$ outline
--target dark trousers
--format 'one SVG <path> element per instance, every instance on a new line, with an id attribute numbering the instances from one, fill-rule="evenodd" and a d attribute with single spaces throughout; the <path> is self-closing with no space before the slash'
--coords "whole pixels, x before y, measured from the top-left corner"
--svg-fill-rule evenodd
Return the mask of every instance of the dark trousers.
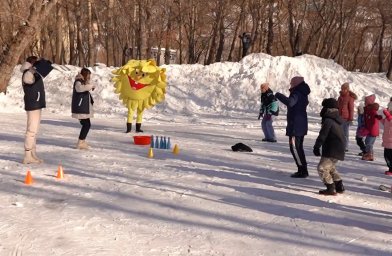
<path id="1" fill-rule="evenodd" d="M 295 161 L 298 168 L 298 171 L 307 171 L 307 164 L 305 155 L 303 147 L 304 136 L 289 136 L 289 140 L 290 150 L 293 157 Z"/>
<path id="2" fill-rule="evenodd" d="M 91 125 L 90 119 L 88 118 L 86 119 L 81 119 L 79 120 L 81 125 L 82 125 L 82 126 L 79 137 L 80 140 L 85 140 L 90 129 Z"/>
<path id="3" fill-rule="evenodd" d="M 384 148 L 384 158 L 389 169 L 389 171 L 392 171 L 392 149 Z"/>
<path id="4" fill-rule="evenodd" d="M 364 153 L 366 152 L 366 146 L 364 142 L 363 137 L 356 136 L 356 142 L 358 146 L 359 146 L 361 151 Z"/>

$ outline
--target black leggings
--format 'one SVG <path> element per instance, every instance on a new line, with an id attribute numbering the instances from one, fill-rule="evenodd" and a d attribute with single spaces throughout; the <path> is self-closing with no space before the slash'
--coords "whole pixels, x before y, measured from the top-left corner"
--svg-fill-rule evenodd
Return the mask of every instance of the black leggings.
<path id="1" fill-rule="evenodd" d="M 79 120 L 81 125 L 82 125 L 82 126 L 79 137 L 80 140 L 85 140 L 90 129 L 91 125 L 90 119 L 88 118 L 86 119 L 81 119 Z"/>
<path id="2" fill-rule="evenodd" d="M 392 171 L 392 149 L 384 148 L 384 158 L 389 169 L 389 171 Z"/>
<path id="3" fill-rule="evenodd" d="M 357 144 L 360 148 L 363 153 L 366 152 L 366 146 L 362 137 L 356 136 L 356 142 Z"/>

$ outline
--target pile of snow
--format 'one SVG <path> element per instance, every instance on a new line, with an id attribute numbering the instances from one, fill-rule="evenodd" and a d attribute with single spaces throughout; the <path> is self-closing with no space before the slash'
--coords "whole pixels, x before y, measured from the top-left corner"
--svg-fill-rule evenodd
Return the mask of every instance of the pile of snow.
<path id="1" fill-rule="evenodd" d="M 209 114 L 230 115 L 234 113 L 256 113 L 259 108 L 259 84 L 268 81 L 275 92 L 281 92 L 287 95 L 288 91 L 290 78 L 297 75 L 304 76 L 311 89 L 309 112 L 318 113 L 320 106 L 320 99 L 339 96 L 340 85 L 346 82 L 351 83 L 351 90 L 355 92 L 361 101 L 365 95 L 377 94 L 377 100 L 382 106 L 386 106 L 391 95 L 392 83 L 386 79 L 384 74 L 366 74 L 348 71 L 333 61 L 319 58 L 315 56 L 305 55 L 293 58 L 284 56 L 274 57 L 260 53 L 247 56 L 239 62 L 231 62 L 215 63 L 207 66 L 201 65 L 172 65 L 164 66 L 167 70 L 167 79 L 168 83 L 166 101 L 153 108 L 147 115 L 165 114 L 186 115 Z M 53 70 L 45 80 L 47 96 L 47 109 L 53 113 L 69 115 L 73 81 L 80 68 L 74 66 L 67 65 L 61 66 L 64 71 Z M 92 81 L 97 85 L 97 89 L 93 93 L 96 102 L 95 107 L 96 113 L 107 116 L 114 115 L 125 116 L 126 110 L 114 92 L 111 73 L 115 68 L 98 65 L 91 68 L 92 74 Z M 20 66 L 16 66 L 10 84 L 7 95 L 0 95 L 0 106 L 3 112 L 23 112 L 23 91 L 21 87 L 21 77 Z"/>

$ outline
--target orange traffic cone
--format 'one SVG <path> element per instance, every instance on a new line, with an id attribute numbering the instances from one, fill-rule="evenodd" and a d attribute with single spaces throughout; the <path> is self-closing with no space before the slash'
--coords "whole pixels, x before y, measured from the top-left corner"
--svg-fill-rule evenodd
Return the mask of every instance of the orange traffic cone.
<path id="1" fill-rule="evenodd" d="M 25 178 L 25 182 L 23 182 L 27 185 L 32 185 L 34 181 L 33 180 L 30 170 L 28 168 L 27 173 Z"/>
<path id="2" fill-rule="evenodd" d="M 64 177 L 63 169 L 61 165 L 58 166 L 57 174 L 56 178 L 59 179 L 63 179 Z"/>
<path id="3" fill-rule="evenodd" d="M 173 154 L 179 154 L 179 148 L 177 144 L 176 143 L 173 149 Z"/>
<path id="4" fill-rule="evenodd" d="M 149 150 L 148 155 L 149 158 L 153 158 L 154 157 L 153 150 L 150 146 Z"/>

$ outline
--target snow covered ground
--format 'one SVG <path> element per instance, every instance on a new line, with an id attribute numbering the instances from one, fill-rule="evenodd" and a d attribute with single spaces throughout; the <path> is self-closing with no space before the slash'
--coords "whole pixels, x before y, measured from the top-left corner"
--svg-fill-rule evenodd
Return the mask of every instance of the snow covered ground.
<path id="1" fill-rule="evenodd" d="M 166 101 L 145 113 L 143 128 L 147 135 L 170 136 L 172 145 L 178 144 L 181 152 L 175 156 L 170 150 L 154 149 L 154 159 L 147 158 L 148 146 L 135 146 L 132 141 L 133 134 L 124 134 L 126 111 L 114 93 L 110 80 L 112 68 L 98 66 L 91 68 L 98 88 L 94 91 L 96 118 L 92 119 L 92 128 L 87 138 L 93 148 L 87 152 L 74 149 L 80 127 L 77 120 L 70 118 L 71 83 L 79 68 L 64 65 L 65 72 L 54 71 L 46 78 L 47 108 L 43 113 L 37 151 L 45 161 L 44 165 L 21 165 L 26 118 L 23 108 L 23 94 L 20 84 L 20 73 L 17 66 L 7 95 L 0 95 L 0 237 L 0 255 L 234 255 L 392 255 L 392 195 L 378 190 L 380 184 L 392 185 L 392 179 L 382 174 L 386 169 L 380 137 L 375 143 L 375 162 L 364 162 L 356 155 L 359 151 L 354 140 L 355 127 L 352 127 L 350 150 L 339 166 L 348 193 L 334 197 L 319 196 L 317 190 L 323 187 L 317 175 L 316 168 L 319 158 L 312 156 L 312 148 L 320 127 L 319 106 L 323 97 L 337 97 L 341 83 L 348 81 L 361 100 L 364 95 L 375 93 L 381 106 L 386 106 L 392 93 L 392 84 L 380 74 L 365 74 L 348 72 L 335 63 L 312 56 L 304 56 L 293 58 L 253 54 L 238 63 L 217 63 L 209 66 L 195 65 L 167 65 L 168 85 Z M 296 169 L 288 148 L 288 141 L 285 135 L 285 109 L 281 105 L 281 114 L 275 122 L 278 143 L 272 144 L 261 142 L 262 135 L 257 117 L 259 106 L 259 83 L 269 80 L 273 90 L 288 94 L 288 82 L 290 77 L 299 74 L 304 76 L 312 90 L 309 108 L 309 133 L 304 140 L 310 175 L 308 179 L 293 179 L 288 176 Z M 252 147 L 253 153 L 232 152 L 230 147 L 240 141 Z M 22 184 L 28 167 L 36 180 L 32 187 Z M 55 180 L 58 164 L 64 168 L 65 180 Z"/>

